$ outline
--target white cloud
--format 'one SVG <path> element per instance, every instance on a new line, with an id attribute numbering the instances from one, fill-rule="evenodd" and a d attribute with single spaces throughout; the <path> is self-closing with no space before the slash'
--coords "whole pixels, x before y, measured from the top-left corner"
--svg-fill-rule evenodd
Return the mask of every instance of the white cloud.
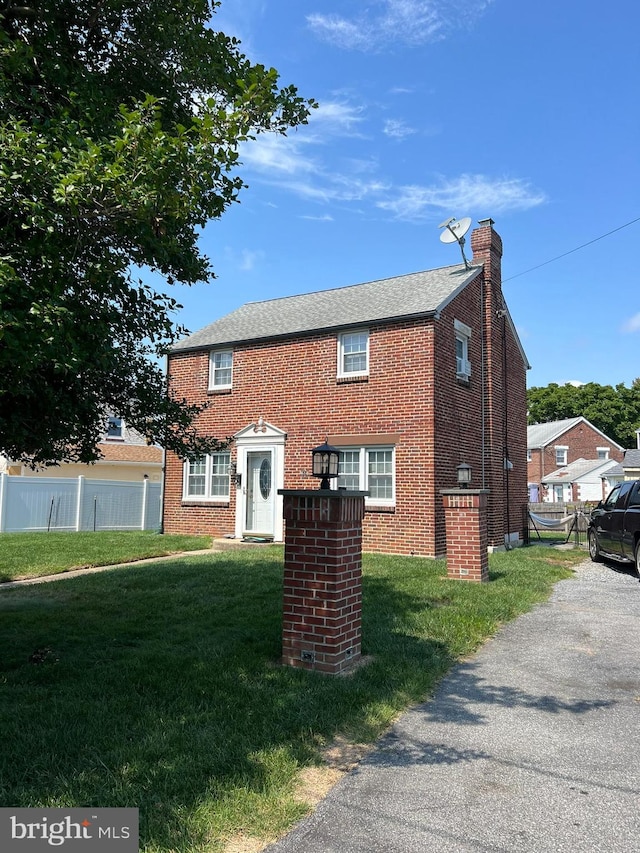
<path id="1" fill-rule="evenodd" d="M 640 331 L 640 312 L 631 317 L 623 324 L 622 329 L 622 333 L 632 333 Z"/>
<path id="2" fill-rule="evenodd" d="M 288 135 L 262 134 L 242 147 L 241 160 L 255 179 L 306 200 L 324 204 L 365 202 L 397 219 L 408 221 L 419 221 L 443 215 L 494 215 L 503 211 L 525 210 L 545 202 L 546 196 L 523 179 L 504 177 L 494 178 L 478 174 L 465 174 L 451 178 L 442 177 L 429 184 L 416 184 L 396 187 L 380 173 L 380 165 L 375 157 L 348 157 L 344 152 L 336 162 L 332 156 L 334 148 L 330 143 L 348 138 L 363 138 L 362 128 L 366 118 L 363 108 L 342 101 L 326 102 L 313 113 L 309 124 Z M 388 120 L 384 131 L 393 138 L 400 139 L 415 131 L 400 120 Z"/>
<path id="3" fill-rule="evenodd" d="M 322 222 L 333 222 L 334 218 L 328 214 L 316 216 L 310 215 L 302 215 L 300 218 L 307 220 Z"/>
<path id="4" fill-rule="evenodd" d="M 308 126 L 313 130 L 317 128 L 323 131 L 337 133 L 344 135 L 354 135 L 358 124 L 363 121 L 363 108 L 354 106 L 343 102 L 328 102 L 319 104 L 318 108 L 312 111 Z"/>
<path id="5" fill-rule="evenodd" d="M 308 123 L 290 135 L 262 134 L 255 139 L 245 143 L 241 151 L 242 162 L 262 173 L 297 175 L 308 173 L 321 174 L 323 169 L 309 149 L 315 145 L 323 145 L 333 137 L 358 136 L 357 126 L 363 121 L 362 108 L 353 106 L 343 102 L 325 102 L 312 112 Z"/>
<path id="6" fill-rule="evenodd" d="M 254 251 L 243 249 L 241 255 L 238 266 L 241 271 L 248 272 L 252 271 L 255 267 L 257 263 L 261 262 L 265 258 L 265 254 L 262 250 Z"/>
<path id="7" fill-rule="evenodd" d="M 417 132 L 415 129 L 410 127 L 403 122 L 405 121 L 394 119 L 388 119 L 384 125 L 383 132 L 389 137 L 400 140 Z"/>
<path id="8" fill-rule="evenodd" d="M 464 174 L 454 179 L 441 179 L 438 184 L 429 186 L 416 185 L 400 187 L 392 198 L 378 201 L 378 206 L 390 212 L 398 219 L 415 220 L 427 217 L 439 211 L 458 212 L 476 211 L 493 214 L 510 210 L 525 210 L 543 203 L 546 199 L 545 194 L 531 187 L 523 179 L 507 178 L 493 179 L 483 175 L 472 175 Z"/>
<path id="9" fill-rule="evenodd" d="M 446 3 L 441 0 L 377 0 L 374 4 L 350 18 L 335 14 L 314 13 L 307 16 L 307 22 L 312 31 L 321 38 L 342 48 L 366 51 L 375 51 L 402 44 L 415 46 L 443 39 L 451 29 L 472 23 L 493 0 L 459 0 L 455 3 Z"/>
<path id="10" fill-rule="evenodd" d="M 246 143 L 242 148 L 240 156 L 243 163 L 261 173 L 292 175 L 316 171 L 318 167 L 313 157 L 303 150 L 310 142 L 300 134 L 288 137 L 273 134 L 262 134 L 255 139 Z"/>

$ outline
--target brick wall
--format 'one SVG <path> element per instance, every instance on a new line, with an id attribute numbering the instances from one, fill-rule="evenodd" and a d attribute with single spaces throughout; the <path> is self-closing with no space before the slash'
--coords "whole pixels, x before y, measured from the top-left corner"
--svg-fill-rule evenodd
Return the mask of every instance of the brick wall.
<path id="1" fill-rule="evenodd" d="M 362 497 L 350 497 L 337 492 L 328 497 L 316 491 L 311 494 L 290 493 L 284 497 L 284 514 L 286 526 L 283 595 L 283 626 L 282 639 L 283 663 L 295 667 L 336 674 L 355 664 L 361 658 L 362 560 L 362 519 L 364 512 Z"/>
<path id="2" fill-rule="evenodd" d="M 473 487 L 489 487 L 489 544 L 503 545 L 506 532 L 522 530 L 522 517 L 508 519 L 509 505 L 526 505 L 526 386 L 523 359 L 507 323 L 495 321 L 495 309 L 502 304 L 501 292 L 481 274 L 446 306 L 439 318 L 370 325 L 370 374 L 366 378 L 345 382 L 336 379 L 336 333 L 315 334 L 294 340 L 261 342 L 234 347 L 233 388 L 231 392 L 208 394 L 208 352 L 175 352 L 169 359 L 169 378 L 175 395 L 209 407 L 199 418 L 198 429 L 206 434 L 225 438 L 262 418 L 286 433 L 284 488 L 309 489 L 319 485 L 310 475 L 310 449 L 331 436 L 379 435 L 392 437 L 396 447 L 396 507 L 367 508 L 363 525 L 363 548 L 368 551 L 437 556 L 445 553 L 444 511 L 438 491 L 456 486 L 456 467 L 462 460 L 473 466 Z M 234 533 L 236 491 L 233 487 L 226 505 L 182 505 L 182 462 L 167 453 L 164 524 L 166 532 Z M 470 355 L 472 374 L 469 384 L 456 380 L 454 318 L 471 327 Z M 474 248 L 474 262 L 495 251 L 496 235 L 491 228 L 481 228 L 489 232 Z M 503 463 L 505 439 L 514 466 L 507 479 Z M 489 365 L 487 391 L 483 396 L 482 363 L 483 348 Z M 495 260 L 488 274 L 499 277 L 499 264 Z M 506 369 L 502 352 L 507 341 Z M 481 317 L 489 328 L 483 335 Z"/>
<path id="3" fill-rule="evenodd" d="M 481 491 L 454 490 L 443 493 L 443 503 L 445 511 L 447 538 L 447 574 L 449 578 L 481 582 L 485 582 L 489 580 L 487 547 L 488 543 L 486 517 L 487 493 Z"/>

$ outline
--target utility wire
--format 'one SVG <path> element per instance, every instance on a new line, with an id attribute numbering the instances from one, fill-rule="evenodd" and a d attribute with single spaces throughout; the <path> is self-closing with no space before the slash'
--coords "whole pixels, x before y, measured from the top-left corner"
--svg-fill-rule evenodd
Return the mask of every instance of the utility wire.
<path id="1" fill-rule="evenodd" d="M 640 217 L 635 219 L 585 243 L 577 247 L 551 259 L 503 280 L 503 284 L 514 279 L 533 271 L 569 255 L 578 251 L 612 234 L 640 221 Z"/>

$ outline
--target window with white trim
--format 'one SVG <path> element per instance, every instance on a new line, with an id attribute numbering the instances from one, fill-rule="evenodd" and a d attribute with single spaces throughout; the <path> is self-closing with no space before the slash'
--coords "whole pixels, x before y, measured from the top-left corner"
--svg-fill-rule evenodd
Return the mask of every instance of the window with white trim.
<path id="1" fill-rule="evenodd" d="M 597 460 L 609 460 L 609 454 L 610 448 L 608 447 L 597 447 Z"/>
<path id="2" fill-rule="evenodd" d="M 338 378 L 369 375 L 369 333 L 366 329 L 343 333 L 338 336 Z"/>
<path id="3" fill-rule="evenodd" d="M 195 500 L 228 501 L 230 491 L 230 452 L 218 452 L 185 462 L 183 496 L 184 500 Z"/>
<path id="4" fill-rule="evenodd" d="M 527 462 L 531 462 L 532 460 L 532 453 L 531 449 L 527 449 Z"/>
<path id="5" fill-rule="evenodd" d="M 469 347 L 471 336 L 471 328 L 467 325 L 458 320 L 454 320 L 455 345 L 456 353 L 456 376 L 457 378 L 468 382 L 471 375 L 471 365 L 469 355 Z"/>
<path id="6" fill-rule="evenodd" d="M 556 465 L 561 466 L 567 465 L 568 447 L 566 446 L 556 446 L 555 449 Z"/>
<path id="7" fill-rule="evenodd" d="M 107 418 L 106 439 L 124 439 L 124 423 L 122 418 L 111 416 Z"/>
<path id="8" fill-rule="evenodd" d="M 232 387 L 233 350 L 215 350 L 210 352 L 209 381 L 209 390 L 227 389 Z"/>
<path id="9" fill-rule="evenodd" d="M 395 447 L 360 447 L 340 450 L 337 484 L 337 488 L 359 491 L 369 491 L 369 495 L 365 500 L 366 504 L 386 505 L 391 506 L 395 504 Z"/>

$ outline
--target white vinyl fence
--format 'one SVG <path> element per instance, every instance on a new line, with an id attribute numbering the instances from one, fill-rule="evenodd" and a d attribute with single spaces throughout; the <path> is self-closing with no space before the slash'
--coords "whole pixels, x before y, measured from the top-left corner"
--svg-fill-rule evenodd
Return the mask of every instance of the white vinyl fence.
<path id="1" fill-rule="evenodd" d="M 82 476 L 76 478 L 26 477 L 3 474 L 0 477 L 0 532 L 143 530 L 159 530 L 161 525 L 161 485 L 144 480 L 140 482 L 129 482 L 87 479 Z"/>

